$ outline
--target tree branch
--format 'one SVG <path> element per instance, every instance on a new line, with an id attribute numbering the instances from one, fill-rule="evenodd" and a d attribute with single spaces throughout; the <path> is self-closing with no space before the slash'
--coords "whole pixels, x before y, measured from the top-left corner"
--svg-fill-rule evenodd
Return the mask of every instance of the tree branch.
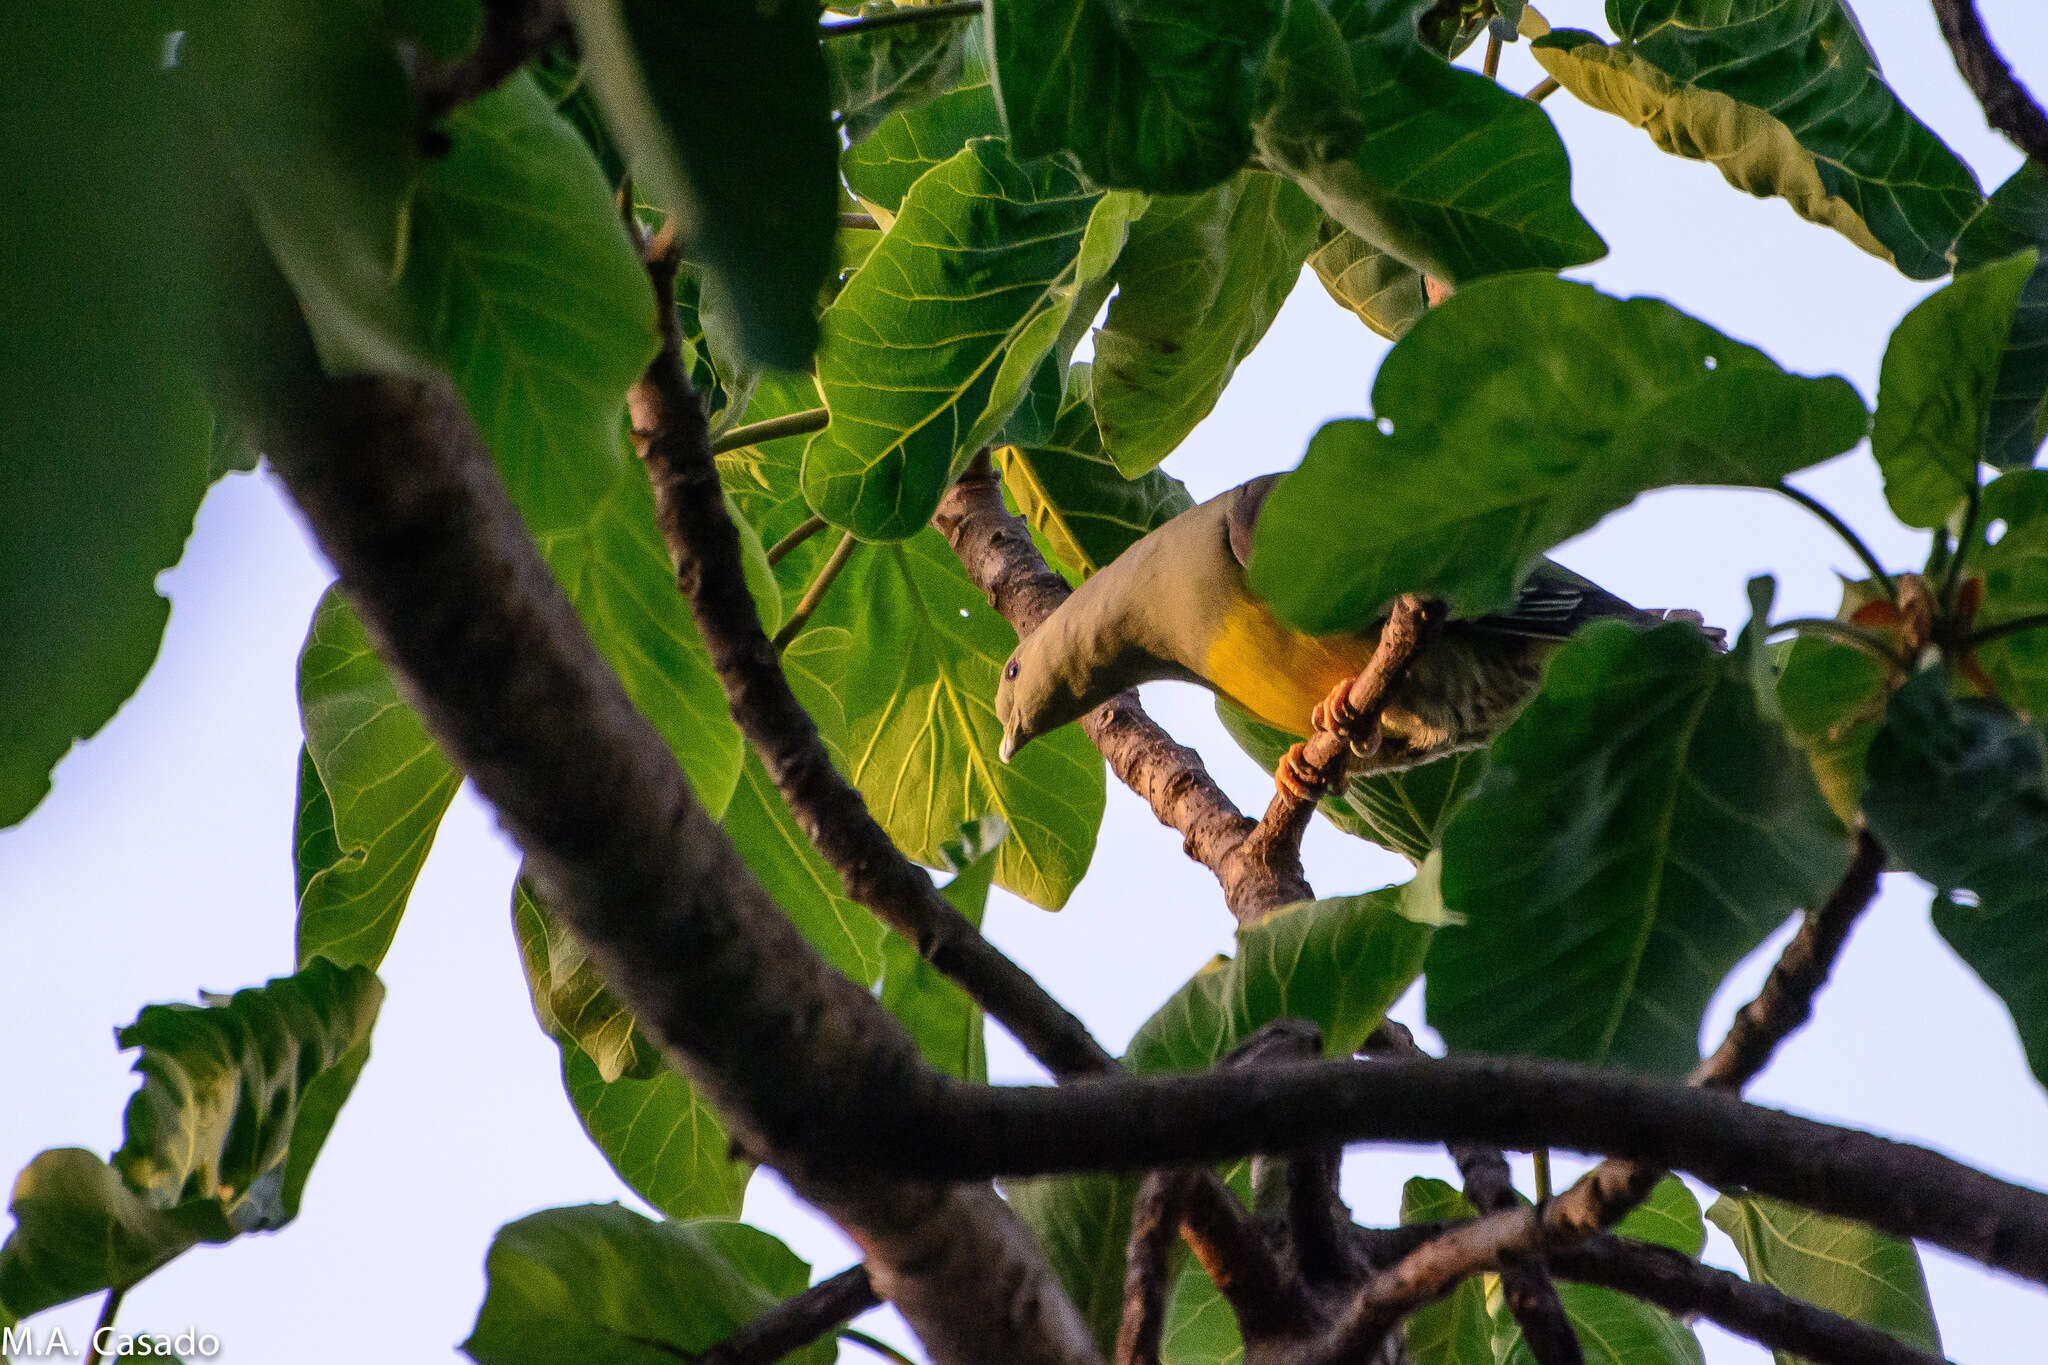
<path id="1" fill-rule="evenodd" d="M 2048 169 L 2048 116 L 2015 76 L 1993 43 L 1976 10 L 1975 0 L 1933 0 L 1935 15 L 1961 75 L 1982 108 L 1989 125 L 2001 133 L 2038 165 Z"/>
<path id="2" fill-rule="evenodd" d="M 1158 1365 L 1167 1301 L 1171 1291 L 1169 1252 L 1179 1235 L 1188 1186 L 1181 1172 L 1161 1171 L 1149 1174 L 1141 1184 L 1135 1203 L 1131 1232 L 1128 1240 L 1122 1314 L 1113 1359 L 1115 1365 Z"/>
<path id="3" fill-rule="evenodd" d="M 864 1266 L 858 1264 L 787 1299 L 744 1325 L 725 1341 L 698 1356 L 696 1365 L 772 1365 L 784 1356 L 807 1345 L 881 1303 Z"/>
<path id="4" fill-rule="evenodd" d="M 776 1168 L 862 1244 L 876 1288 L 899 1306 L 936 1360 L 961 1363 L 1021 1355 L 1046 1365 L 1085 1365 L 1098 1359 L 1086 1329 L 1025 1229 L 991 1188 L 847 1170 L 835 1135 L 868 1127 L 878 1106 L 919 1101 L 943 1088 L 903 1029 L 860 988 L 825 965 L 763 892 L 719 826 L 695 800 L 673 756 L 603 661 L 512 505 L 480 437 L 445 380 L 326 377 L 282 280 L 268 281 L 274 310 L 250 329 L 263 370 L 232 394 L 306 519 L 396 682 L 446 753 L 471 777 L 527 856 L 527 866 L 612 988 L 675 1063 L 714 1101 L 744 1147 Z"/>
<path id="5" fill-rule="evenodd" d="M 931 23 L 979 15 L 984 8 L 983 0 L 950 0 L 946 3 L 923 5 L 906 5 L 896 10 L 820 25 L 820 36 L 827 39 L 875 31 L 906 24 Z"/>
<path id="6" fill-rule="evenodd" d="M 1211 779 L 1198 753 L 1176 742 L 1146 715 L 1134 692 L 1125 692 L 1098 707 L 1080 722 L 1117 777 L 1148 803 L 1159 821 L 1183 835 L 1185 853 L 1217 874 L 1230 908 L 1246 923 L 1279 906 L 1314 897 L 1298 863 L 1267 862 L 1243 856 L 1241 847 L 1254 826 Z M 951 545 L 971 580 L 1023 638 L 1037 628 L 1071 592 L 1067 584 L 1043 562 L 1023 522 L 1003 507 L 999 477 L 985 455 L 977 458 L 944 497 L 933 521 Z"/>

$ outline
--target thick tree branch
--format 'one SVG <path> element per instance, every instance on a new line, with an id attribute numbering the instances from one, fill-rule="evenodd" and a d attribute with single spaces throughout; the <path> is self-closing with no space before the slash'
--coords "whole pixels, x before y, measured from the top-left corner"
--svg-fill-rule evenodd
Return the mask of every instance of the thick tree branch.
<path id="1" fill-rule="evenodd" d="M 1122 1314 L 1113 1359 L 1114 1365 L 1158 1365 L 1167 1303 L 1172 1289 L 1169 1252 L 1179 1235 L 1188 1186 L 1182 1172 L 1160 1171 L 1148 1175 L 1138 1191 L 1127 1248 Z"/>
<path id="2" fill-rule="evenodd" d="M 1314 898 L 1296 856 L 1291 863 L 1280 857 L 1264 860 L 1246 855 L 1243 844 L 1254 826 L 1211 779 L 1198 754 L 1175 741 L 1145 714 L 1134 692 L 1125 692 L 1083 717 L 1082 726 L 1118 778 L 1149 804 L 1158 820 L 1182 834 L 1187 855 L 1216 873 L 1229 905 L 1242 921 L 1252 921 L 1278 906 Z M 1038 627 L 1070 593 L 1068 585 L 1043 562 L 1023 522 L 1003 507 L 999 477 L 986 457 L 978 457 L 942 500 L 933 524 L 945 535 L 971 580 L 1023 638 Z"/>
<path id="3" fill-rule="evenodd" d="M 788 1299 L 741 1327 L 733 1336 L 697 1357 L 697 1365 L 770 1365 L 880 1304 L 864 1265 L 855 1265 Z"/>
<path id="4" fill-rule="evenodd" d="M 2036 164 L 2048 169 L 2048 116 L 2017 79 L 1993 43 L 1978 14 L 1974 0 L 1933 0 L 1935 15 L 1961 75 L 1982 108 L 1989 125 L 2003 134 Z"/>
<path id="5" fill-rule="evenodd" d="M 415 78 L 418 142 L 427 155 L 445 155 L 448 145 L 446 136 L 438 128 L 439 121 L 458 106 L 491 91 L 568 31 L 568 20 L 560 0 L 483 0 L 481 30 L 476 48 L 461 59 L 445 63 L 425 62 Z"/>
<path id="6" fill-rule="evenodd" d="M 913 942 L 924 957 L 964 989 L 1058 1077 L 1108 1068 L 1115 1064 L 1083 1026 L 941 897 L 928 874 L 905 858 L 868 810 L 861 795 L 834 767 L 814 723 L 791 691 L 744 579 L 739 535 L 727 512 L 705 415 L 681 362 L 681 342 L 671 305 L 677 260 L 667 242 L 650 247 L 649 270 L 657 295 L 664 347 L 629 395 L 635 443 L 655 493 L 657 522 L 676 566 L 677 580 L 726 693 L 733 716 L 802 830 L 841 877 L 847 894 Z"/>
<path id="7" fill-rule="evenodd" d="M 766 896 L 718 825 L 695 800 L 673 756 L 604 663 L 506 495 L 481 439 L 446 382 L 386 377 L 327 379 L 287 295 L 255 352 L 268 368 L 235 395 L 400 687 L 446 753 L 470 776 L 527 856 L 527 866 L 622 1001 L 726 1116 L 737 1139 L 842 1225 L 864 1248 L 876 1289 L 897 1304 L 936 1360 L 965 1363 L 1003 1355 L 1055 1365 L 1084 1365 L 1098 1359 L 1087 1331 L 1026 1231 L 991 1188 L 846 1170 L 834 1134 L 869 1127 L 877 1107 L 934 1100 L 942 1087 L 902 1028 L 863 991 L 825 965 Z"/>

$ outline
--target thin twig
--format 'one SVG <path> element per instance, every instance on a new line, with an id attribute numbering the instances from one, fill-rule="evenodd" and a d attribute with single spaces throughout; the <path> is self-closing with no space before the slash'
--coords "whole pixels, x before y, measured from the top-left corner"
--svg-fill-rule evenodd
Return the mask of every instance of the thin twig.
<path id="1" fill-rule="evenodd" d="M 1993 43 L 1977 13 L 1974 0 L 1932 0 L 1935 14 L 1961 75 L 1982 108 L 1989 125 L 2004 135 L 2036 164 L 2048 168 L 2048 116 L 2015 76 Z"/>
<path id="2" fill-rule="evenodd" d="M 898 1365 L 918 1365 L 908 1355 L 867 1333 L 852 1329 L 842 1329 L 837 1333 L 838 1339 L 857 1345 Z"/>
<path id="3" fill-rule="evenodd" d="M 807 1345 L 880 1304 L 864 1265 L 857 1264 L 798 1293 L 749 1321 L 721 1343 L 700 1354 L 696 1365 L 772 1365 L 784 1356 Z"/>
<path id="4" fill-rule="evenodd" d="M 880 230 L 880 224 L 873 214 L 864 212 L 840 212 L 839 217 L 839 226 L 843 228 L 862 230 Z"/>
<path id="5" fill-rule="evenodd" d="M 803 630 L 837 577 L 861 543 L 852 532 L 846 532 L 818 572 L 797 605 L 772 638 L 770 643 L 777 652 L 782 651 Z"/>
<path id="6" fill-rule="evenodd" d="M 821 516 L 812 515 L 766 550 L 765 557 L 768 564 L 772 567 L 778 564 L 791 553 L 828 524 Z"/>
<path id="7" fill-rule="evenodd" d="M 111 1337 L 109 1331 L 126 1293 L 126 1287 L 115 1287 L 108 1291 L 89 1340 L 89 1349 L 84 1365 L 99 1365 L 103 1358 L 102 1341 Z"/>
<path id="8" fill-rule="evenodd" d="M 1499 34 L 1489 29 L 1487 44 L 1483 60 L 1482 74 L 1491 79 L 1497 79 L 1503 44 Z"/>
<path id="9" fill-rule="evenodd" d="M 1181 1171 L 1155 1171 L 1144 1179 L 1137 1194 L 1127 1248 L 1122 1315 L 1113 1359 L 1114 1365 L 1158 1365 L 1167 1302 L 1171 1288 L 1169 1254 L 1179 1235 L 1187 1187 Z"/>
<path id="10" fill-rule="evenodd" d="M 1824 637 L 1864 652 L 1895 670 L 1910 670 L 1910 664 L 1879 632 L 1831 618 L 1803 617 L 1785 620 L 1770 626 L 1768 634 L 1774 636 L 1789 633 Z"/>
<path id="11" fill-rule="evenodd" d="M 2018 633 L 2048 627 L 2048 613 L 2033 613 L 1979 629 L 1968 638 L 1967 647 L 1972 650 Z"/>
<path id="12" fill-rule="evenodd" d="M 1800 505 L 1827 524 L 1862 561 L 1887 598 L 1895 605 L 1900 601 L 1899 589 L 1891 574 L 1886 570 L 1870 548 L 1843 519 L 1818 499 L 1781 481 L 1772 489 Z"/>
<path id="13" fill-rule="evenodd" d="M 1550 1151 L 1547 1146 L 1538 1146 L 1531 1150 L 1531 1154 L 1537 1202 L 1546 1201 L 1553 1197 L 1553 1190 Z"/>
<path id="14" fill-rule="evenodd" d="M 1977 531 L 1982 515 L 1982 487 L 1976 480 L 1974 468 L 1967 495 L 1965 515 L 1956 539 L 1954 553 L 1944 568 L 1938 599 L 1944 612 L 1954 612 L 1965 568 L 1977 537 Z"/>
<path id="15" fill-rule="evenodd" d="M 727 430 L 712 441 L 711 450 L 714 456 L 783 437 L 820 431 L 829 423 L 830 414 L 827 408 L 817 408 L 779 416 Z"/>
<path id="16" fill-rule="evenodd" d="M 1525 93 L 1525 98 L 1533 102 L 1540 103 L 1561 88 L 1561 83 L 1553 77 L 1547 77 Z"/>
<path id="17" fill-rule="evenodd" d="M 820 32 L 822 37 L 829 39 L 876 31 L 901 25 L 943 21 L 980 14 L 984 8 L 983 0 L 953 0 L 953 2 L 933 5 L 906 5 L 884 13 L 821 25 Z"/>

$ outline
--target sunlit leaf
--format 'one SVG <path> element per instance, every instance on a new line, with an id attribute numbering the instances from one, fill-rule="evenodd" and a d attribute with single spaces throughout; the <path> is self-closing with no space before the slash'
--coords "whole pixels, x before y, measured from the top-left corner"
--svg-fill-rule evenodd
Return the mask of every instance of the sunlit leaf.
<path id="1" fill-rule="evenodd" d="M 894 113 L 915 108 L 956 87 L 962 74 L 970 24 L 957 19 L 907 23 L 850 34 L 828 36 L 823 42 L 832 108 L 838 112 L 840 128 L 849 142 L 858 144 Z M 859 17 L 870 18 L 916 8 L 877 0 L 859 7 Z"/>
<path id="2" fill-rule="evenodd" d="M 961 82 L 952 89 L 920 107 L 899 110 L 883 120 L 867 138 L 846 149 L 841 158 L 842 172 L 849 187 L 863 202 L 893 216 L 911 187 L 926 172 L 956 155 L 975 137 L 1001 137 L 1003 128 L 992 85 L 984 63 L 971 53 Z"/>
<path id="3" fill-rule="evenodd" d="M 1200 0 L 1172 5 L 1156 0 L 996 0 L 991 16 L 997 79 L 1006 128 L 1019 157 L 1032 158 L 1070 150 L 1087 176 L 1100 185 L 1167 193 L 1188 193 L 1211 187 L 1242 167 L 1252 149 L 1251 125 L 1261 70 L 1286 8 L 1285 0 Z"/>
<path id="4" fill-rule="evenodd" d="M 1359 318 L 1369 329 L 1389 340 L 1398 340 L 1428 307 L 1423 274 L 1325 218 L 1319 229 L 1318 245 L 1306 259 L 1333 300 Z"/>
<path id="5" fill-rule="evenodd" d="M 1920 1258 L 1913 1244 L 1887 1237 L 1860 1224 L 1819 1214 L 1763 1196 L 1744 1194 L 1718 1198 L 1707 1214 L 1735 1243 L 1753 1281 L 1886 1333 L 1938 1357 L 1941 1347 Z M 1782 1350 L 1773 1354 L 1778 1365 L 1798 1365 L 1797 1358 Z"/>
<path id="6" fill-rule="evenodd" d="M 1495 1326 L 1488 1309 L 1488 1286 L 1493 1276 L 1472 1276 L 1460 1282 L 1449 1295 L 1419 1308 L 1402 1323 L 1407 1345 L 1417 1365 L 1491 1365 L 1495 1359 L 1493 1345 Z M 1412 1176 L 1403 1186 L 1400 1217 L 1402 1225 L 1474 1218 L 1477 1212 L 1454 1186 L 1440 1179 Z"/>
<path id="7" fill-rule="evenodd" d="M 1086 363 L 1072 367 L 1066 382 L 1066 401 L 1048 438 L 1038 444 L 1001 446 L 996 453 L 1006 486 L 1019 511 L 1062 565 L 1084 578 L 1098 570 L 1147 533 L 1194 505 L 1181 482 L 1157 469 L 1127 480 L 1103 451 L 1092 402 L 1092 368 Z"/>
<path id="8" fill-rule="evenodd" d="M 1697 1061 L 1700 1020 L 1723 976 L 1796 909 L 1817 904 L 1848 863 L 1848 841 L 1756 686 L 1754 632 L 1730 655 L 1721 655 L 1695 627 L 1677 622 L 1649 630 L 1596 621 L 1558 651 L 1541 692 L 1494 745 L 1488 776 L 1459 809 L 1444 836 L 1444 902 L 1468 921 L 1437 934 L 1427 968 L 1429 1021 L 1454 1048 L 1619 1065 L 1680 1076 Z"/>
<path id="9" fill-rule="evenodd" d="M 1136 477 L 1160 463 L 1212 409 L 1239 362 L 1256 346 L 1298 280 L 1319 214 L 1308 197 L 1282 177 L 1248 170 L 1199 195 L 1155 198 L 1135 224 L 1113 274 L 1118 287 L 1104 326 L 1095 334 L 1093 404 L 1104 448 L 1125 476 Z"/>
<path id="10" fill-rule="evenodd" d="M 1972 172 L 1898 101 L 1881 74 L 1847 5 L 1830 0 L 1608 0 L 1607 19 L 1619 40 L 1613 47 L 1580 30 L 1557 30 L 1534 41 L 1532 51 L 1547 72 L 1582 101 L 1643 128 L 1663 151 L 1713 163 L 1732 185 L 1754 194 L 1782 196 L 1802 217 L 1834 228 L 1916 279 L 1946 274 L 1948 249 L 1983 199 Z"/>
<path id="11" fill-rule="evenodd" d="M 130 1287 L 198 1242 L 199 1236 L 124 1184 L 116 1170 L 96 1154 L 79 1148 L 58 1148 L 42 1152 L 16 1177 L 9 1206 L 17 1225 L 0 1250 L 0 1325 L 103 1289 Z"/>
<path id="12" fill-rule="evenodd" d="M 1785 724 L 1805 752 L 1831 810 L 1847 824 L 1856 818 L 1865 786 L 1865 763 L 1869 746 L 1882 721 L 1891 673 L 1886 664 L 1863 650 L 1823 637 L 1801 636 L 1792 643 L 1777 684 L 1776 697 Z M 1838 619 L 1848 620 L 1869 604 L 1882 598 L 1875 581 L 1846 582 Z"/>
<path id="13" fill-rule="evenodd" d="M 736 1330 L 808 1286 L 809 1267 L 774 1236 L 743 1223 L 714 1219 L 661 1222 L 610 1203 L 543 1210 L 500 1228 L 486 1258 L 487 1292 L 471 1334 L 460 1349 L 480 1365 L 549 1365 L 567 1359 L 600 1359 L 618 1365 L 665 1365 L 706 1352 Z M 829 1365 L 837 1346 L 830 1332 L 783 1359 L 805 1365 Z"/>
<path id="14" fill-rule="evenodd" d="M 725 831 L 775 904 L 834 967 L 865 986 L 877 982 L 883 975 L 886 930 L 869 910 L 845 896 L 841 878 L 823 858 L 794 819 L 757 755 L 748 754 L 738 787 L 724 817 Z"/>
<path id="15" fill-rule="evenodd" d="M 1457 285 L 1497 272 L 1533 268 L 1557 269 L 1598 259 L 1606 246 L 1570 201 L 1570 160 L 1543 109 L 1474 72 L 1452 66 L 1420 39 L 1413 0 L 1356 0 L 1338 7 L 1335 21 L 1317 0 L 1295 0 L 1267 79 L 1274 94 L 1258 125 L 1259 146 L 1268 163 L 1293 175 L 1337 223 L 1416 269 Z"/>
<path id="16" fill-rule="evenodd" d="M 664 1063 L 645 1080 L 626 1075 L 607 1082 L 587 1055 L 572 1044 L 562 1047 L 563 1086 L 584 1130 L 621 1179 L 648 1204 L 672 1218 L 737 1217 L 753 1164 L 734 1156 L 730 1137 L 714 1109 L 682 1076 Z"/>
<path id="17" fill-rule="evenodd" d="M 815 5 L 800 0 L 733 5 L 716 0 L 569 0 L 587 74 L 636 177 L 679 222 L 685 258 L 702 268 L 720 312 L 735 322 L 734 344 L 757 363 L 791 369 L 806 367 L 817 344 L 815 297 L 832 270 L 837 208 L 836 151 Z"/>
<path id="18" fill-rule="evenodd" d="M 1383 362 L 1372 392 L 1378 421 L 1337 421 L 1320 429 L 1298 471 L 1278 484 L 1260 515 L 1250 569 L 1251 588 L 1292 624 L 1311 632 L 1353 628 L 1403 591 L 1432 591 L 1467 615 L 1502 606 L 1540 552 L 1589 527 L 1651 488 L 1684 483 L 1763 486 L 1857 444 L 1867 424 L 1867 410 L 1845 380 L 1788 375 L 1767 358 L 1657 299 L 1612 299 L 1584 285 L 1526 273 L 1466 287 L 1421 318 Z M 1445 384 L 1447 373 L 1474 376 L 1470 383 Z"/>
<path id="19" fill-rule="evenodd" d="M 833 421 L 806 449 L 802 483 L 810 505 L 829 520 L 868 539 L 904 539 L 922 529 L 963 464 L 1020 402 L 1032 373 L 1053 348 L 1082 283 L 1105 274 L 1115 256 L 1131 206 L 1123 197 L 1103 198 L 1057 162 L 1018 166 L 997 140 L 979 140 L 924 177 L 911 191 L 887 236 L 826 312 L 817 376 Z"/>
<path id="20" fill-rule="evenodd" d="M 1896 515 L 1910 526 L 1944 526 L 1976 485 L 2000 371 L 2021 293 L 2034 271 L 2038 256 L 2032 249 L 1995 265 L 1963 275 L 1916 306 L 1894 331 L 1884 357 L 1870 448 L 1884 474 L 1886 497 Z"/>

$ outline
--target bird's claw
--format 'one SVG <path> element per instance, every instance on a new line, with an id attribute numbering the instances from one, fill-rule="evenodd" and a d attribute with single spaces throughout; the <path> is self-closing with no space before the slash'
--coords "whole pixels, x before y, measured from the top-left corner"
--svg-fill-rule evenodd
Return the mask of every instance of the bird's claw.
<path id="1" fill-rule="evenodd" d="M 1276 767 L 1274 775 L 1276 787 L 1282 793 L 1297 802 L 1312 803 L 1320 798 L 1324 785 L 1315 769 L 1307 762 L 1304 743 L 1297 742 L 1288 749 Z"/>
<path id="2" fill-rule="evenodd" d="M 1326 730 L 1344 734 L 1359 721 L 1359 713 L 1350 703 L 1350 691 L 1356 679 L 1347 678 L 1338 682 L 1323 701 L 1317 704 L 1312 712 L 1312 725 L 1317 731 Z M 1379 720 L 1376 716 L 1364 733 L 1349 737 L 1350 751 L 1362 758 L 1373 756 L 1380 747 L 1382 732 Z"/>

